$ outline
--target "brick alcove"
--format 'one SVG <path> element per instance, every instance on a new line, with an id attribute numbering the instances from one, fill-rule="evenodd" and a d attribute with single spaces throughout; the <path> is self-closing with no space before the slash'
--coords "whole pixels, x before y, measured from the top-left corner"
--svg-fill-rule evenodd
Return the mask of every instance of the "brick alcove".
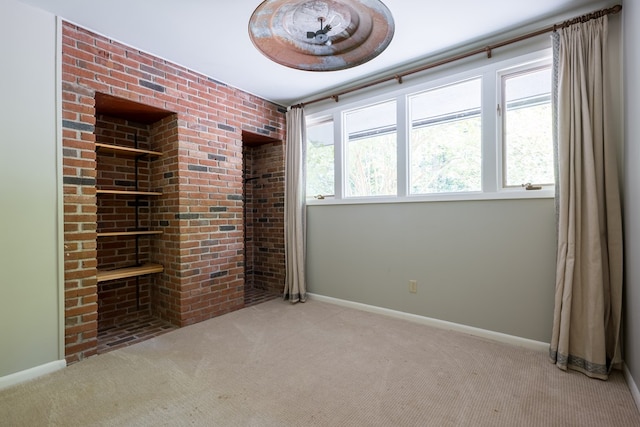
<path id="1" fill-rule="evenodd" d="M 284 148 L 283 141 L 260 137 L 244 132 L 243 139 L 245 218 L 245 289 L 255 289 L 276 295 L 282 295 L 285 278 L 285 271 L 282 267 L 285 263 L 284 232 L 284 193 L 285 189 Z"/>
<path id="2" fill-rule="evenodd" d="M 123 144 L 132 144 L 136 133 L 140 142 L 164 154 L 142 172 L 144 184 L 163 194 L 139 207 L 150 215 L 146 220 L 151 228 L 161 228 L 164 234 L 143 245 L 145 255 L 164 266 L 164 271 L 144 279 L 140 288 L 140 303 L 144 310 L 180 328 L 244 307 L 243 132 L 284 141 L 284 108 L 184 68 L 64 22 L 62 33 L 62 104 L 65 247 L 65 335 L 67 363 L 71 363 L 97 353 L 98 322 L 114 321 L 132 311 L 132 287 L 126 284 L 101 287 L 103 312 L 99 314 L 97 272 L 99 251 L 102 262 L 120 262 L 115 258 L 110 261 L 104 251 L 107 244 L 97 242 L 97 228 L 109 222 L 99 211 L 96 189 L 111 178 L 127 185 L 131 166 L 117 160 L 105 169 L 98 169 L 96 141 L 112 138 Z M 133 106 L 144 106 L 138 111 L 153 116 L 144 118 L 127 110 Z M 273 251 L 274 265 L 280 263 L 278 251 Z M 112 320 L 105 318 L 111 303 Z M 107 100 L 120 108 L 109 109 Z"/>

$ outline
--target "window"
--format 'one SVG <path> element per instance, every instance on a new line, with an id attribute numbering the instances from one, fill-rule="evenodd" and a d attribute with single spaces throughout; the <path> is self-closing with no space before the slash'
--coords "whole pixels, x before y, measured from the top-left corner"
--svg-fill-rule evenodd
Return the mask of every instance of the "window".
<path id="1" fill-rule="evenodd" d="M 308 127 L 307 158 L 307 197 L 333 196 L 331 203 L 353 203 L 477 199 L 553 197 L 554 168 L 552 129 L 551 82 L 551 50 L 544 49 L 515 57 L 512 52 L 503 54 L 502 59 L 480 60 L 475 63 L 463 63 L 458 67 L 441 70 L 391 88 L 384 88 L 354 97 L 352 103 L 326 104 L 306 110 Z"/>
<path id="2" fill-rule="evenodd" d="M 431 193 L 481 191 L 481 162 L 482 158 L 481 111 L 481 79 L 474 79 L 421 93 L 410 97 L 409 106 L 411 113 L 410 152 L 410 194 L 426 194 Z"/>
<path id="3" fill-rule="evenodd" d="M 333 121 L 328 120 L 317 123 L 315 123 L 307 127 L 307 145 L 306 155 L 307 159 L 306 164 L 307 170 L 306 189 L 307 197 L 311 197 L 319 195 L 325 196 L 334 194 L 334 130 Z"/>
<path id="4" fill-rule="evenodd" d="M 507 187 L 518 186 L 527 183 L 542 185 L 554 184 L 551 95 L 551 67 L 547 65 L 536 69 L 526 69 L 516 72 L 502 75 L 502 90 L 504 111 L 503 118 L 503 186 Z"/>
<path id="5" fill-rule="evenodd" d="M 345 148 L 347 184 L 345 190 L 347 197 L 357 197 L 395 195 L 397 190 L 397 175 L 396 104 L 394 100 L 345 113 L 344 122 L 347 143 Z"/>

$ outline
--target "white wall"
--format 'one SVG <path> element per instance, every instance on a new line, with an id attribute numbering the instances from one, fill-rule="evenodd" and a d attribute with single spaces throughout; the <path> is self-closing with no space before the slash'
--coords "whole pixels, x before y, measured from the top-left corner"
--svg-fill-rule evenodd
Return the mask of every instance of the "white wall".
<path id="1" fill-rule="evenodd" d="M 0 0 L 0 56 L 2 63 L 0 74 L 0 378 L 61 359 L 59 323 L 61 316 L 59 312 L 58 211 L 58 161 L 56 93 L 56 20 L 55 16 L 12 0 Z"/>
<path id="2" fill-rule="evenodd" d="M 553 198 L 520 200 L 470 201 L 358 205 L 308 206 L 307 278 L 309 291 L 317 294 L 396 310 L 545 342 L 550 342 L 553 307 L 555 260 L 555 219 Z M 408 292 L 408 280 L 418 280 L 418 292 L 414 294 Z"/>
<path id="3" fill-rule="evenodd" d="M 624 359 L 636 384 L 640 386 L 640 223 L 640 119 L 640 59 L 640 4 L 636 1 L 625 1 L 623 5 L 624 50 L 625 74 L 624 84 L 625 88 L 625 176 L 624 182 L 625 254 L 625 286 Z"/>

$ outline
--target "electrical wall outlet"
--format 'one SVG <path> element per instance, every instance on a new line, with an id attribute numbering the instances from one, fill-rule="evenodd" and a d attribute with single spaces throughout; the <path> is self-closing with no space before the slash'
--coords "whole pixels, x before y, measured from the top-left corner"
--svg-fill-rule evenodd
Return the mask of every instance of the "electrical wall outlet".
<path id="1" fill-rule="evenodd" d="M 409 280 L 409 292 L 412 293 L 417 293 L 417 281 L 415 280 Z"/>

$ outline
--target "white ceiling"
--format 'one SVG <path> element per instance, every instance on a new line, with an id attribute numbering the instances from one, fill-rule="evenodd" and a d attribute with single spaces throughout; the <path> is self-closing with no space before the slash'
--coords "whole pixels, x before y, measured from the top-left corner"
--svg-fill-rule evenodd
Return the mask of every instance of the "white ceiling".
<path id="1" fill-rule="evenodd" d="M 394 16 L 396 32 L 388 49 L 368 63 L 346 70 L 327 72 L 314 72 L 294 70 L 272 62 L 255 49 L 249 37 L 247 24 L 253 11 L 262 1 L 255 0 L 20 0 L 23 2 L 48 11 L 66 20 L 128 45 L 168 60 L 230 85 L 285 106 L 321 95 L 367 78 L 384 75 L 394 68 L 424 59 L 446 50 L 539 22 L 562 16 L 573 17 L 572 12 L 581 13 L 602 8 L 603 1 L 585 0 L 443 0 L 439 2 L 431 0 L 383 0 Z"/>

